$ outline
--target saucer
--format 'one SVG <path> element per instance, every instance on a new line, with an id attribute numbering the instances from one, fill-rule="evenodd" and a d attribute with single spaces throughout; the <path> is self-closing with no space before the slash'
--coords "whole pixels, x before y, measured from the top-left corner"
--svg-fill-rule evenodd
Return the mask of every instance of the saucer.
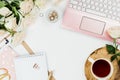
<path id="1" fill-rule="evenodd" d="M 90 54 L 89 57 L 90 57 L 94 59 L 102 58 L 106 58 L 106 59 L 110 60 L 110 59 L 112 55 L 110 53 L 109 55 L 106 49 L 106 47 L 102 47 L 100 48 L 99 48 Z M 109 80 L 120 80 L 120 72 L 119 67 L 116 60 L 115 59 L 112 63 L 112 64 L 114 68 L 113 73 Z M 88 57 L 87 60 L 86 60 L 84 69 L 86 78 L 88 80 L 96 80 L 93 76 L 90 69 L 91 69 L 91 62 L 88 61 Z"/>

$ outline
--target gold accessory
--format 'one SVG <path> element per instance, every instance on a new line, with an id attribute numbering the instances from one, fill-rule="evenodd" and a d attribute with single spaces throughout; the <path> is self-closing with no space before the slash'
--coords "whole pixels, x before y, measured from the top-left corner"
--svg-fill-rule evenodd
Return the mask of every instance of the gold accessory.
<path id="1" fill-rule="evenodd" d="M 11 78 L 10 74 L 9 74 L 7 69 L 3 68 L 0 68 L 0 73 L 2 71 L 4 73 L 0 74 L 0 80 L 2 80 L 7 77 L 8 77 L 8 80 L 12 79 Z"/>

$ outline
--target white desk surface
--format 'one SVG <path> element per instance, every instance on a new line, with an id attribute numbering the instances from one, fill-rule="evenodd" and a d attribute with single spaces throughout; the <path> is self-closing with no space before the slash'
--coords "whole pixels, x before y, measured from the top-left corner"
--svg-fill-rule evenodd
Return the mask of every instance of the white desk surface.
<path id="1" fill-rule="evenodd" d="M 58 22 L 54 23 L 47 22 L 45 18 L 43 17 L 39 17 L 35 22 L 34 24 L 29 27 L 25 40 L 28 44 L 33 50 L 35 52 L 40 52 L 41 50 L 46 52 L 47 54 L 48 61 L 48 65 L 49 69 L 55 70 L 54 71 L 54 73 L 56 80 L 86 80 L 84 72 L 84 65 L 86 60 L 90 53 L 91 53 L 96 49 L 100 47 L 106 46 L 104 45 L 107 44 L 111 43 L 111 42 L 103 40 L 90 36 L 80 33 L 67 30 L 63 28 L 62 27 L 62 23 L 61 25 L 62 17 Z M 16 51 L 20 54 L 22 55 L 23 54 L 28 52 L 25 52 L 24 48 L 21 48 L 20 46 L 16 47 Z M 64 9 L 63 6 L 65 5 L 65 3 L 61 5 L 62 7 L 59 7 L 58 10 L 61 8 L 62 13 Z"/>

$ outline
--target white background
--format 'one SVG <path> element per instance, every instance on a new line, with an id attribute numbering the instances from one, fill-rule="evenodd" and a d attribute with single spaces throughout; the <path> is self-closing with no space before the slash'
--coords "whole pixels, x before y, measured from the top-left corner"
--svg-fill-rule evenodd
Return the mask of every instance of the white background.
<path id="1" fill-rule="evenodd" d="M 54 71 L 54 73 L 56 80 L 86 80 L 84 72 L 84 65 L 87 58 L 90 54 L 91 53 L 98 48 L 105 46 L 105 44 L 112 44 L 111 42 L 103 40 L 90 36 L 80 33 L 67 30 L 63 28 L 62 29 L 62 13 L 63 13 L 65 8 L 66 0 L 63 0 L 65 1 L 58 6 L 56 8 L 60 14 L 58 15 L 61 16 L 61 18 L 56 23 L 52 23 L 48 21 L 47 22 L 46 16 L 42 17 L 39 16 L 37 20 L 30 26 L 27 32 L 27 36 L 26 36 L 25 40 L 35 53 L 36 52 L 40 52 L 41 50 L 46 52 L 47 53 L 48 63 L 48 67 L 49 69 Z M 20 54 L 22 55 L 26 53 L 23 47 L 22 48 L 20 44 L 20 46 L 16 47 L 16 51 Z M 47 7 L 46 10 L 49 10 L 50 7 Z M 44 11 L 42 12 L 45 14 L 48 12 Z"/>

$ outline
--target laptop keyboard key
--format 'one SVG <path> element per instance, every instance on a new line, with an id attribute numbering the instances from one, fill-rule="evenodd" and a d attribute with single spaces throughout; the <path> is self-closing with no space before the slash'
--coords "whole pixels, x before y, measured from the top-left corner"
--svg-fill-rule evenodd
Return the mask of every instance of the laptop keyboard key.
<path id="1" fill-rule="evenodd" d="M 105 17 L 106 17 L 106 14 L 95 11 L 90 9 L 86 9 L 86 12 L 100 16 Z"/>
<path id="2" fill-rule="evenodd" d="M 70 0 L 70 3 L 74 4 L 78 4 L 78 1 L 72 0 Z"/>
<path id="3" fill-rule="evenodd" d="M 74 6 L 71 4 L 69 4 L 69 7 L 72 8 Z"/>

